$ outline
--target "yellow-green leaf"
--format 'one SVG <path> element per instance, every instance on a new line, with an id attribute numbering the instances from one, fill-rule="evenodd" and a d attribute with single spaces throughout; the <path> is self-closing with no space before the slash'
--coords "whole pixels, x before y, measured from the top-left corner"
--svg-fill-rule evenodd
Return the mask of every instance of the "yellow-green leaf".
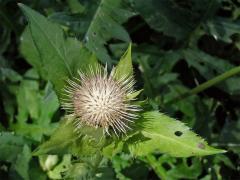
<path id="1" fill-rule="evenodd" d="M 208 145 L 206 141 L 199 136 L 193 132 L 186 126 L 181 122 L 156 111 L 151 111 L 153 112 L 149 112 L 143 113 L 142 119 L 137 122 L 137 126 L 140 128 L 140 132 L 146 137 L 145 140 L 139 139 L 134 141 L 130 138 L 128 141 L 128 146 L 131 153 L 136 156 L 143 156 L 151 153 L 156 152 L 166 153 L 172 156 L 177 157 L 202 156 L 215 154 L 227 152 L 225 150 L 217 149 L 212 147 Z"/>
<path id="2" fill-rule="evenodd" d="M 126 51 L 121 58 L 116 68 L 115 76 L 117 80 L 118 79 L 119 79 L 124 76 L 129 76 L 133 74 L 133 70 L 131 54 L 131 43 L 130 43 L 127 50 Z"/>

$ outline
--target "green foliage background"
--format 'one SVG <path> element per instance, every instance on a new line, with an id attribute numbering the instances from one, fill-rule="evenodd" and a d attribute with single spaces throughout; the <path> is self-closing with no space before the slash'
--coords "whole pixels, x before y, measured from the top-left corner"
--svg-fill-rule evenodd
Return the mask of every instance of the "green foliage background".
<path id="1" fill-rule="evenodd" d="M 185 0 L 181 1 L 173 0 L 98 0 L 82 1 L 78 0 L 60 1 L 41 0 L 37 1 L 22 1 L 27 7 L 22 5 L 20 10 L 15 1 L 11 0 L 0 0 L 0 98 L 0 179 L 59 179 L 63 178 L 76 179 L 200 179 L 240 179 L 240 110 L 240 76 L 234 76 L 197 94 L 183 98 L 179 100 L 175 98 L 202 83 L 240 65 L 240 13 L 239 2 L 234 0 Z M 106 158 L 99 158 L 98 152 L 101 146 L 100 132 L 96 131 L 92 134 L 77 139 L 73 136 L 71 123 L 67 123 L 63 117 L 64 113 L 59 107 L 58 97 L 66 79 L 75 75 L 77 70 L 95 62 L 99 61 L 110 66 L 117 65 L 121 56 L 132 41 L 132 58 L 134 71 L 137 82 L 136 89 L 142 89 L 139 99 L 145 102 L 144 109 L 156 112 L 149 112 L 144 114 L 145 119 L 151 119 L 151 126 L 144 126 L 144 118 L 137 123 L 144 127 L 137 133 L 133 133 L 122 141 L 104 142 L 108 144 L 102 151 Z M 192 138 L 191 132 L 185 127 L 183 123 L 207 140 L 211 146 L 226 149 L 227 153 L 203 157 L 189 157 L 189 149 L 180 148 L 175 142 L 168 144 L 159 135 L 176 138 L 168 129 L 180 128 L 184 132 L 189 132 L 191 138 L 181 139 L 182 144 L 198 142 L 200 138 L 196 137 Z M 180 120 L 172 124 L 172 119 L 155 111 L 159 111 Z M 125 70 L 127 66 L 124 62 L 119 67 Z M 157 152 L 155 146 L 166 147 Z M 166 124 L 160 123 L 159 119 L 165 120 Z M 193 155 L 204 155 L 200 152 Z M 163 155 L 159 152 L 169 152 Z M 175 158 L 180 155 L 185 158 Z M 38 12 L 44 15 L 39 17 Z M 54 132 L 57 128 L 62 130 Z"/>

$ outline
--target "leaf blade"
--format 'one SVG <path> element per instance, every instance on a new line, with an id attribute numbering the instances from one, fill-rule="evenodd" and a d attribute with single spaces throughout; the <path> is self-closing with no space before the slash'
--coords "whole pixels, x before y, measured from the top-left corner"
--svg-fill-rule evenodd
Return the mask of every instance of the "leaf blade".
<path id="1" fill-rule="evenodd" d="M 96 55 L 102 62 L 111 64 L 111 58 L 108 53 L 106 48 L 105 47 L 106 43 L 109 39 L 114 38 L 127 42 L 131 41 L 130 40 L 129 34 L 121 24 L 125 22 L 128 18 L 134 15 L 134 13 L 127 9 L 123 2 L 119 0 L 112 1 L 110 0 L 101 0 L 101 1 L 94 14 L 87 31 L 85 35 L 86 47 L 91 51 L 95 53 Z"/>
<path id="2" fill-rule="evenodd" d="M 128 77 L 129 76 L 133 75 L 132 57 L 131 54 L 131 43 L 130 43 L 127 50 L 125 52 L 120 59 L 115 71 L 115 75 L 116 79 L 119 79 L 124 76 Z"/>
<path id="3" fill-rule="evenodd" d="M 137 155 L 142 156 L 157 151 L 163 153 L 167 153 L 175 157 L 181 157 L 200 156 L 209 155 L 219 153 L 224 153 L 225 150 L 216 149 L 208 145 L 206 141 L 205 141 L 194 133 L 186 126 L 182 123 L 167 116 L 161 113 L 154 111 L 150 112 L 143 113 L 143 119 L 136 123 L 141 128 L 140 132 L 148 139 L 144 141 L 136 141 L 132 143 L 128 144 L 129 149 L 131 153 Z"/>
<path id="4" fill-rule="evenodd" d="M 97 62 L 96 57 L 85 48 L 82 45 L 78 40 L 71 38 L 65 38 L 64 33 L 60 26 L 50 21 L 42 15 L 28 7 L 24 5 L 19 3 L 21 9 L 28 19 L 30 31 L 31 35 L 26 35 L 26 31 L 23 37 L 27 37 L 30 39 L 23 39 L 21 49 L 22 53 L 35 68 L 41 73 L 42 77 L 52 82 L 57 93 L 60 97 L 62 94 L 62 90 L 65 84 L 67 79 L 74 77 L 79 69 L 86 68 L 86 65 L 93 64 Z M 26 50 L 30 45 L 34 45 L 34 50 L 36 49 L 38 53 L 30 54 Z M 40 62 L 36 62 L 37 60 L 41 60 L 41 64 Z"/>

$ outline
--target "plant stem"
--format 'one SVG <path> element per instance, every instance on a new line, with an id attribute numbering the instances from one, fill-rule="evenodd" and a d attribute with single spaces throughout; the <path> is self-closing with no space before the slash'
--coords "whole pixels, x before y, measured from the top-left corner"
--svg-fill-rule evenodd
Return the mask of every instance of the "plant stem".
<path id="1" fill-rule="evenodd" d="M 165 180 L 167 179 L 167 175 L 165 170 L 162 166 L 156 159 L 153 155 L 148 155 L 146 158 L 147 163 L 150 165 L 151 165 L 151 166 L 156 174 L 157 174 L 160 179 Z"/>
<path id="2" fill-rule="evenodd" d="M 206 89 L 227 79 L 228 78 L 237 74 L 240 73 L 240 66 L 233 68 L 226 72 L 208 81 L 203 83 L 196 87 L 178 96 L 167 102 L 165 103 L 168 105 L 174 103 L 183 99 L 187 97 L 198 93 L 205 90 Z"/>

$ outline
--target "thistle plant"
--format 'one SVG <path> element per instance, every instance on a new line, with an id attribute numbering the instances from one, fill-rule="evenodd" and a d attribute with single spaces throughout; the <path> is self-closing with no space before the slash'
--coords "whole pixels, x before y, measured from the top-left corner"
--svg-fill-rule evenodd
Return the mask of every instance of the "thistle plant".
<path id="1" fill-rule="evenodd" d="M 107 67 L 103 68 L 92 53 L 91 48 L 97 49 L 94 44 L 86 46 L 77 40 L 72 38 L 66 38 L 61 27 L 53 23 L 39 13 L 24 5 L 20 4 L 21 9 L 27 17 L 29 22 L 29 31 L 25 31 L 25 37 L 31 37 L 31 41 L 24 42 L 31 47 L 35 47 L 37 57 L 41 55 L 36 61 L 31 61 L 33 66 L 38 69 L 41 76 L 51 82 L 58 97 L 67 115 L 62 118 L 57 129 L 51 136 L 49 140 L 40 145 L 32 154 L 37 156 L 49 154 L 66 155 L 70 155 L 68 162 L 69 171 L 68 169 L 69 176 L 64 178 L 71 178 L 73 173 L 75 178 L 80 176 L 78 172 L 86 172 L 89 168 L 94 177 L 103 158 L 110 159 L 117 154 L 123 152 L 142 159 L 149 157 L 156 152 L 159 153 L 165 153 L 175 157 L 203 156 L 226 152 L 223 150 L 209 146 L 207 142 L 192 131 L 183 123 L 160 112 L 162 109 L 151 111 L 138 107 L 136 99 L 142 90 L 138 91 L 134 90 L 135 81 L 133 77 L 133 73 L 134 69 L 132 63 L 131 48 L 131 44 L 113 69 L 108 74 Z M 89 40 L 98 34 L 89 33 Z M 148 107 L 150 103 L 146 100 L 141 102 Z M 123 134 L 127 134 L 116 139 L 114 134 L 118 135 Z M 71 156 L 78 157 L 73 162 Z M 145 69 L 140 67 L 139 70 L 142 71 Z M 153 162 L 150 157 L 149 161 Z M 98 49 L 98 53 L 102 51 Z"/>
<path id="2" fill-rule="evenodd" d="M 89 67 L 86 73 L 78 71 L 78 77 L 75 77 L 74 80 L 67 80 L 68 83 L 64 89 L 64 94 L 66 98 L 62 100 L 62 107 L 74 118 L 74 122 L 76 129 L 76 131 L 82 127 L 82 125 L 86 125 L 97 128 L 101 127 L 109 136 L 111 128 L 117 136 L 121 132 L 126 133 L 128 129 L 131 129 L 129 123 L 133 123 L 133 121 L 139 116 L 135 113 L 140 110 L 138 105 L 131 104 L 132 99 L 127 97 L 134 92 L 133 85 L 135 84 L 135 80 L 134 80 L 132 75 L 124 75 L 117 79 L 116 74 L 115 67 L 108 76 L 107 68 L 107 64 L 104 69 L 100 65 L 96 65 L 96 67 Z"/>

